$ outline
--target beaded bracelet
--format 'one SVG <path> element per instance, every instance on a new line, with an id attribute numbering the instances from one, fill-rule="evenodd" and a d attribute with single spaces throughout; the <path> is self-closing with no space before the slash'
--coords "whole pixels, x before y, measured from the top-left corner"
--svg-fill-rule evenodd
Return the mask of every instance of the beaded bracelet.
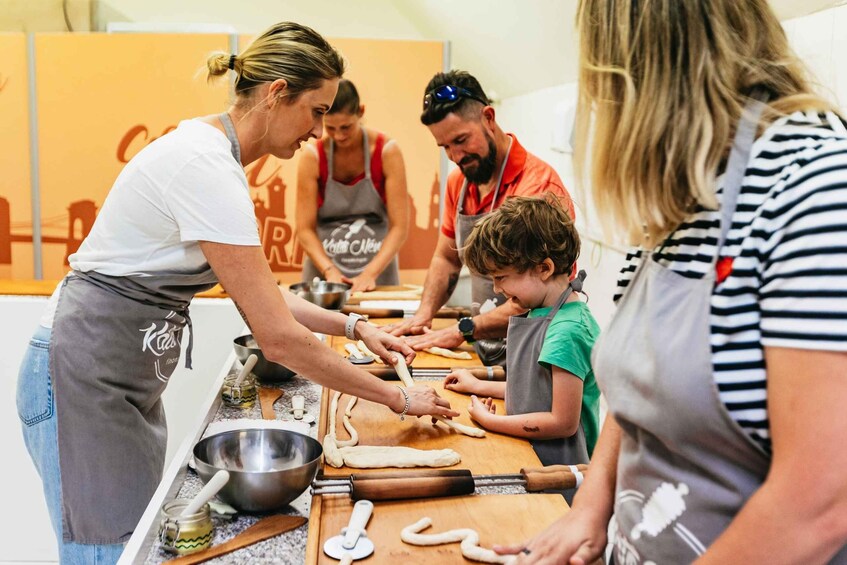
<path id="1" fill-rule="evenodd" d="M 394 385 L 401 390 L 405 399 L 405 405 L 403 409 L 399 414 L 401 422 L 405 420 L 405 416 L 410 408 L 410 399 L 409 395 L 405 389 L 398 385 Z"/>

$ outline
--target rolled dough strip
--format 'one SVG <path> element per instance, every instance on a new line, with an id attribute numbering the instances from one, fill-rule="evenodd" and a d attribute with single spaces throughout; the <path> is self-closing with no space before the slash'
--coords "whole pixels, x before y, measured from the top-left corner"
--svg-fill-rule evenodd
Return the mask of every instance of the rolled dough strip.
<path id="1" fill-rule="evenodd" d="M 372 357 L 376 363 L 384 364 L 381 358 L 372 352 L 362 340 L 358 340 L 356 344 L 358 348 L 364 355 Z"/>
<path id="2" fill-rule="evenodd" d="M 358 291 L 351 294 L 349 298 L 361 300 L 417 300 L 421 298 L 421 290 L 405 290 L 403 291 L 370 291 L 364 292 Z"/>
<path id="3" fill-rule="evenodd" d="M 471 426 L 464 425 L 449 419 L 439 416 L 431 416 L 436 420 L 464 435 L 481 438 L 486 436 L 485 430 Z M 395 369 L 401 382 L 407 387 L 414 386 L 414 381 L 410 374 L 402 356 L 396 355 L 398 361 L 395 366 Z"/>
<path id="4" fill-rule="evenodd" d="M 458 453 L 450 449 L 434 450 L 422 450 L 401 446 L 356 446 L 352 447 L 341 447 L 339 450 L 346 466 L 356 468 L 377 468 L 396 467 L 400 468 L 419 467 L 445 467 L 454 465 L 460 462 L 461 458 Z"/>
<path id="5" fill-rule="evenodd" d="M 351 416 L 353 407 L 355 406 L 358 400 L 358 396 L 351 396 L 350 400 L 345 411 L 345 415 L 349 417 Z"/>
<path id="6" fill-rule="evenodd" d="M 471 560 L 486 563 L 511 564 L 516 562 L 517 557 L 512 555 L 500 555 L 490 549 L 479 547 L 479 535 L 474 529 L 456 529 L 436 534 L 424 534 L 418 533 L 432 525 L 430 517 L 425 517 L 401 531 L 401 540 L 411 545 L 425 546 L 438 545 L 461 542 L 461 550 L 464 557 Z"/>
<path id="7" fill-rule="evenodd" d="M 334 437 L 330 434 L 326 434 L 323 440 L 323 452 L 326 463 L 333 467 L 338 468 L 344 466 L 344 459 L 337 445 Z"/>
<path id="8" fill-rule="evenodd" d="M 430 347 L 423 350 L 431 354 L 453 359 L 468 360 L 473 359 L 470 353 L 465 351 L 459 352 L 452 351 L 452 350 L 439 347 Z"/>
<path id="9" fill-rule="evenodd" d="M 349 447 L 357 445 L 359 440 L 357 431 L 352 425 L 350 421 L 350 416 L 346 412 L 343 417 L 343 424 L 345 428 L 350 436 L 350 439 L 346 440 L 338 440 L 336 437 L 336 442 L 339 447 Z"/>

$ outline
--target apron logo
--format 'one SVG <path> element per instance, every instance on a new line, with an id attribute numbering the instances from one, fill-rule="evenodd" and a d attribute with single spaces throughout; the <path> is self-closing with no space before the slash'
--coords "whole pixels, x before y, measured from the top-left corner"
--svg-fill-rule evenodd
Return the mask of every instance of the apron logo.
<path id="1" fill-rule="evenodd" d="M 163 326 L 160 330 L 154 321 L 149 327 L 139 329 L 140 332 L 144 332 L 142 347 L 142 352 L 149 351 L 159 358 L 169 350 L 179 345 L 176 334 L 180 329 L 178 326 L 165 321 Z"/>
<path id="2" fill-rule="evenodd" d="M 684 498 L 689 492 L 689 488 L 684 482 L 675 486 L 671 483 L 663 482 L 652 494 L 645 504 L 644 495 L 636 490 L 623 490 L 618 495 L 618 505 L 631 501 L 642 505 L 641 521 L 632 528 L 629 536 L 634 540 L 640 540 L 644 535 L 655 538 L 669 527 L 698 557 L 705 552 L 705 547 L 695 535 L 678 521 L 687 508 Z M 636 565 L 641 562 L 641 558 L 632 543 L 618 530 L 615 541 L 617 562 Z M 650 565 L 652 561 L 644 561 L 644 565 Z"/>
<path id="3" fill-rule="evenodd" d="M 351 223 L 342 224 L 333 230 L 330 238 L 322 240 L 323 246 L 327 254 L 331 257 L 342 255 L 360 256 L 365 255 L 374 255 L 381 249 L 382 241 L 374 238 L 377 233 L 367 224 L 365 219 L 360 218 Z"/>

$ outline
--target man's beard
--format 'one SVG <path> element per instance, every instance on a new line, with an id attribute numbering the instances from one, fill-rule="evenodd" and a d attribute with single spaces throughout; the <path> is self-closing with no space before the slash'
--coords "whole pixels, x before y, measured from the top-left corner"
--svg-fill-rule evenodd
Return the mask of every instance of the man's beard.
<path id="1" fill-rule="evenodd" d="M 486 133 L 486 137 L 488 141 L 488 155 L 484 158 L 477 154 L 472 154 L 464 158 L 465 165 L 459 164 L 460 169 L 469 182 L 478 185 L 486 183 L 491 180 L 495 170 L 497 157 L 497 152 L 495 143 L 493 138 Z M 476 164 L 475 168 L 472 164 Z"/>

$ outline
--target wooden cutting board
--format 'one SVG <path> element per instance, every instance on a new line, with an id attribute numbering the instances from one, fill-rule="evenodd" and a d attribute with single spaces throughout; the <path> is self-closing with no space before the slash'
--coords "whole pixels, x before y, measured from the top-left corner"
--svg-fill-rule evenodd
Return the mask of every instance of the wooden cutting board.
<path id="1" fill-rule="evenodd" d="M 459 543 L 423 547 L 408 545 L 400 539 L 400 530 L 424 517 L 430 517 L 433 525 L 420 533 L 432 534 L 460 528 L 472 528 L 480 534 L 480 546 L 488 548 L 495 544 L 520 543 L 536 535 L 568 511 L 568 505 L 560 495 L 548 494 L 521 494 L 517 495 L 482 495 L 421 500 L 376 502 L 372 516 L 366 528 L 368 537 L 374 542 L 375 550 L 372 556 L 354 563 L 387 563 L 408 565 L 473 564 L 462 556 Z M 322 553 L 325 540 L 338 534 L 348 523 L 354 504 L 348 496 L 322 496 L 320 515 L 310 518 L 306 559 L 308 565 L 334 565 L 339 563 Z"/>
<path id="2" fill-rule="evenodd" d="M 374 292 L 396 292 L 409 293 L 415 289 L 402 285 L 379 285 L 374 288 Z M 346 302 L 347 304 L 356 305 L 361 303 L 361 301 L 373 300 L 372 298 L 368 298 L 367 293 L 363 295 L 350 296 Z M 410 293 L 407 298 L 396 298 L 399 300 L 420 300 L 420 292 L 415 297 L 411 297 Z"/>
<path id="3" fill-rule="evenodd" d="M 462 461 L 452 468 L 470 469 L 473 474 L 517 473 L 523 467 L 535 467 L 541 464 L 528 440 L 508 436 L 487 431 L 484 438 L 470 437 L 448 429 L 442 424 L 433 425 L 428 417 L 409 417 L 402 421 L 384 405 L 360 399 L 353 410 L 351 421 L 359 436 L 359 445 L 399 445 L 420 449 L 452 449 L 460 454 Z M 449 400 L 451 406 L 462 414 L 455 420 L 461 423 L 474 426 L 467 412 L 470 396 L 443 389 L 441 381 L 421 381 L 416 382 L 433 388 L 441 396 Z M 361 470 L 347 467 L 335 468 L 324 463 L 323 473 L 328 476 L 348 475 L 360 472 L 387 472 L 398 471 L 394 468 Z M 349 435 L 343 425 L 342 418 L 351 396 L 341 395 L 336 416 L 336 435 L 338 439 L 348 439 Z M 322 398 L 319 438 L 323 438 L 328 428 L 328 411 L 333 392 L 325 388 Z M 505 413 L 504 401 L 496 399 L 497 413 Z"/>
<path id="4" fill-rule="evenodd" d="M 451 359 L 421 351 L 417 355 L 412 364 L 413 368 L 427 369 L 432 368 L 444 368 L 478 366 L 484 365 L 471 346 L 466 344 L 454 350 L 459 351 L 466 351 L 472 355 L 470 360 Z M 352 342 L 343 336 L 330 336 L 330 346 L 341 355 L 346 357 L 348 353 L 345 349 L 345 344 Z M 456 319 L 434 318 L 432 325 L 433 329 L 442 329 L 456 324 Z M 376 325 L 385 325 L 401 321 L 397 318 L 382 318 L 369 321 Z"/>

